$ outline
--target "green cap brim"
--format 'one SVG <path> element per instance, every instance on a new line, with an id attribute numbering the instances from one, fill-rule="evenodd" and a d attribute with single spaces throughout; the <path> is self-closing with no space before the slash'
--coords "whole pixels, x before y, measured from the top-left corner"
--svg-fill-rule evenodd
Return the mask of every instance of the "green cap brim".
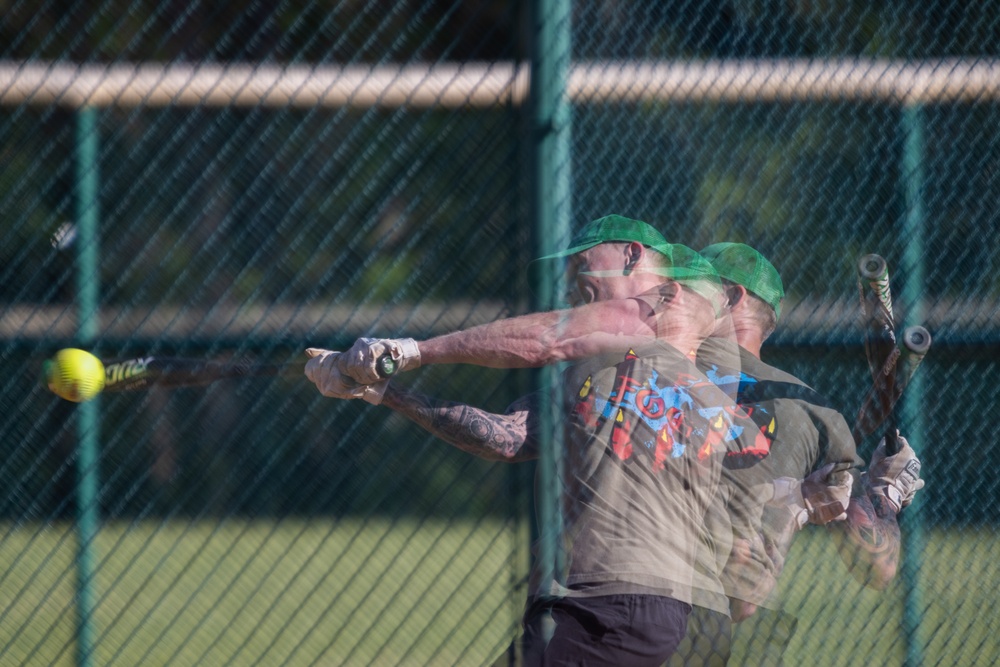
<path id="1" fill-rule="evenodd" d="M 532 260 L 534 262 L 554 259 L 565 258 L 596 246 L 602 243 L 602 241 L 596 241 L 588 243 L 575 246 L 562 251 L 543 256 Z"/>
<path id="2" fill-rule="evenodd" d="M 590 221 L 570 239 L 570 247 L 564 250 L 542 256 L 538 260 L 555 259 L 569 256 L 586 250 L 602 243 L 628 243 L 637 242 L 649 247 L 665 244 L 666 240 L 660 232 L 646 222 L 616 214 L 612 214 Z"/>

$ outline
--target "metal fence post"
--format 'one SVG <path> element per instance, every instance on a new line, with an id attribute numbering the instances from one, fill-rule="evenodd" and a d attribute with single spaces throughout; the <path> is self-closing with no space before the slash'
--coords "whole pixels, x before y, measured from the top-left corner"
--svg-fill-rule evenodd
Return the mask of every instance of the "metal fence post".
<path id="1" fill-rule="evenodd" d="M 902 172 L 905 207 L 903 230 L 905 240 L 902 261 L 905 276 L 902 291 L 902 300 L 906 307 L 904 325 L 923 324 L 925 271 L 924 266 L 925 249 L 923 244 L 925 221 L 923 196 L 924 178 L 923 166 L 925 155 L 923 117 L 920 105 L 907 105 L 902 108 L 901 125 L 904 140 L 902 163 Z M 905 666 L 913 667 L 923 664 L 923 643 L 921 633 L 921 604 L 919 572 L 925 542 L 918 494 L 913 505 L 906 511 L 901 530 L 902 552 L 901 572 L 904 589 L 903 627 L 906 650 Z M 916 373 L 901 400 L 902 421 L 906 429 L 905 436 L 918 455 L 923 451 L 923 435 L 927 426 L 923 411 L 925 373 Z"/>
<path id="2" fill-rule="evenodd" d="M 533 172 L 530 186 L 536 239 L 535 248 L 539 256 L 564 248 L 569 236 L 571 211 L 570 154 L 571 111 L 566 92 L 570 56 L 570 3 L 566 0 L 542 0 L 533 4 L 532 25 L 533 50 L 531 68 L 531 144 Z M 538 565 L 542 582 L 550 582 L 560 571 L 558 542 L 561 531 L 559 488 L 561 481 L 559 470 L 563 443 L 560 410 L 562 403 L 559 387 L 560 367 L 551 365 L 539 371 L 540 386 L 551 390 L 543 393 L 541 422 L 542 438 L 538 472 L 537 513 L 539 517 L 539 542 Z M 541 269 L 536 291 L 536 307 L 545 311 L 556 307 L 564 290 L 561 266 L 549 261 Z"/>
<path id="3" fill-rule="evenodd" d="M 76 189 L 77 262 L 76 279 L 79 314 L 76 344 L 84 348 L 92 346 L 98 333 L 98 312 L 99 274 L 97 229 L 98 225 L 97 112 L 94 108 L 82 108 L 77 115 L 76 138 Z M 77 458 L 77 488 L 76 492 L 78 545 L 77 562 L 77 657 L 80 667 L 90 666 L 93 660 L 93 623 L 94 609 L 92 588 L 94 575 L 93 550 L 99 523 L 98 491 L 99 397 L 79 405 L 76 412 L 78 441 Z"/>

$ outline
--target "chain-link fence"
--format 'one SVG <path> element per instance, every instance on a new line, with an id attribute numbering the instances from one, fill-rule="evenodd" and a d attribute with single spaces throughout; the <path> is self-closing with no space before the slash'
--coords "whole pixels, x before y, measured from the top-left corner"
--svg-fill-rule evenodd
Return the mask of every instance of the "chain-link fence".
<path id="1" fill-rule="evenodd" d="M 569 59 L 562 101 L 568 109 L 569 200 L 543 203 L 571 213 L 572 226 L 614 211 L 651 222 L 670 239 L 697 248 L 723 239 L 758 247 L 780 269 L 788 296 L 778 329 L 762 350 L 764 359 L 808 381 L 848 416 L 857 411 L 866 385 L 855 272 L 859 255 L 877 251 L 889 259 L 900 323 L 924 323 L 935 342 L 900 410 L 901 427 L 921 456 L 927 486 L 903 517 L 904 553 L 900 576 L 887 592 L 867 590 L 848 575 L 822 529 L 805 530 L 789 556 L 781 584 L 785 608 L 798 622 L 786 649 L 787 664 L 989 664 L 1000 649 L 992 609 L 995 483 L 989 471 L 997 453 L 990 386 L 1000 378 L 994 352 L 1000 339 L 1000 222 L 990 198 L 1000 187 L 998 124 L 1000 6 L 922 2 L 576 2 L 570 24 L 546 25 L 534 4 L 491 1 L 211 3 L 97 1 L 64 5 L 9 3 L 0 19 L 0 320 L 3 416 L 0 470 L 0 664 L 482 664 L 504 659 L 526 597 L 533 469 L 493 464 L 452 449 L 385 408 L 322 398 L 299 374 L 221 381 L 206 387 L 107 394 L 78 406 L 56 398 L 39 383 L 42 361 L 64 346 L 86 347 L 107 360 L 147 355 L 264 361 L 301 367 L 308 345 L 340 349 L 362 335 L 426 337 L 525 312 L 533 301 L 525 268 L 540 246 L 540 198 L 536 185 L 552 178 L 536 155 L 545 133 L 529 105 L 532 71 Z M 534 382 L 529 373 L 439 365 L 400 380 L 420 392 L 501 411 Z M 565 34 L 565 54 L 541 52 L 546 29 Z M 746 630 L 735 634 L 733 664 L 745 656 Z M 867 461 L 875 441 L 858 448 Z"/>

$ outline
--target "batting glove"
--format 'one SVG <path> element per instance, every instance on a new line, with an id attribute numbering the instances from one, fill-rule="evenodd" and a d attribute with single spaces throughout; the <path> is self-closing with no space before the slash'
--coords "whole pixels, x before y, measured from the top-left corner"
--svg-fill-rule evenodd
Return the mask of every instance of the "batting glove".
<path id="1" fill-rule="evenodd" d="M 884 437 L 873 454 L 871 462 L 865 476 L 868 487 L 876 494 L 884 498 L 896 513 L 911 503 L 917 491 L 924 487 L 925 481 L 919 478 L 921 464 L 914 451 L 903 437 L 897 435 L 899 450 L 895 455 L 887 456 Z"/>
<path id="2" fill-rule="evenodd" d="M 801 490 L 805 504 L 809 510 L 809 519 L 812 524 L 822 525 L 834 521 L 847 520 L 846 512 L 852 493 L 854 478 L 847 469 L 835 469 L 840 464 L 830 463 L 814 471 L 803 480 Z"/>
<path id="3" fill-rule="evenodd" d="M 329 397 L 349 400 L 359 398 L 371 404 L 376 405 L 381 404 L 389 380 L 382 380 L 373 384 L 359 384 L 349 377 L 344 376 L 339 369 L 338 359 L 342 353 L 309 347 L 305 352 L 310 358 L 305 367 L 305 374 L 308 379 L 315 384 L 322 395 Z"/>
<path id="4" fill-rule="evenodd" d="M 809 522 L 820 525 L 847 518 L 846 510 L 849 505 L 853 481 L 849 472 L 845 470 L 834 471 L 837 463 L 830 463 L 812 472 L 803 480 L 787 477 L 774 479 L 774 496 L 770 503 L 784 508 L 792 515 L 799 530 Z"/>
<path id="5" fill-rule="evenodd" d="M 420 352 L 416 341 L 412 338 L 390 339 L 359 338 L 351 348 L 342 354 L 338 362 L 341 373 L 361 384 L 370 385 L 377 383 L 386 377 L 378 371 L 380 360 L 387 354 L 395 363 L 395 372 L 417 369 L 421 363 Z"/>

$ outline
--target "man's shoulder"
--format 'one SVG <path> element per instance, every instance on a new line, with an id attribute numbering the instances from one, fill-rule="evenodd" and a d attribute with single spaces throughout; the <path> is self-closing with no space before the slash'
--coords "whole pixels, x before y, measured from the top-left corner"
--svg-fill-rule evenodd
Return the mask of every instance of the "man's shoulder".
<path id="1" fill-rule="evenodd" d="M 747 375 L 762 380 L 775 382 L 779 382 L 807 387 L 809 386 L 800 379 L 792 374 L 771 365 L 756 357 L 746 350 L 740 347 L 740 362 Z"/>
<path id="2" fill-rule="evenodd" d="M 758 364 L 748 363 L 742 368 L 739 390 L 740 402 L 762 403 L 767 402 L 793 402 L 800 405 L 836 412 L 829 400 L 823 395 L 793 375 L 770 366 L 752 357 Z"/>
<path id="3" fill-rule="evenodd" d="M 738 375 L 750 380 L 777 382 L 808 387 L 803 381 L 791 374 L 764 362 L 734 341 L 713 337 L 704 341 L 697 351 L 697 363 L 700 368 L 706 371 L 710 370 L 727 375 Z"/>
<path id="4" fill-rule="evenodd" d="M 826 397 L 792 374 L 768 364 L 732 341 L 712 338 L 707 340 L 699 349 L 697 357 L 698 367 L 718 384 L 735 388 L 738 402 L 756 404 L 775 401 L 790 402 L 836 412 Z"/>

